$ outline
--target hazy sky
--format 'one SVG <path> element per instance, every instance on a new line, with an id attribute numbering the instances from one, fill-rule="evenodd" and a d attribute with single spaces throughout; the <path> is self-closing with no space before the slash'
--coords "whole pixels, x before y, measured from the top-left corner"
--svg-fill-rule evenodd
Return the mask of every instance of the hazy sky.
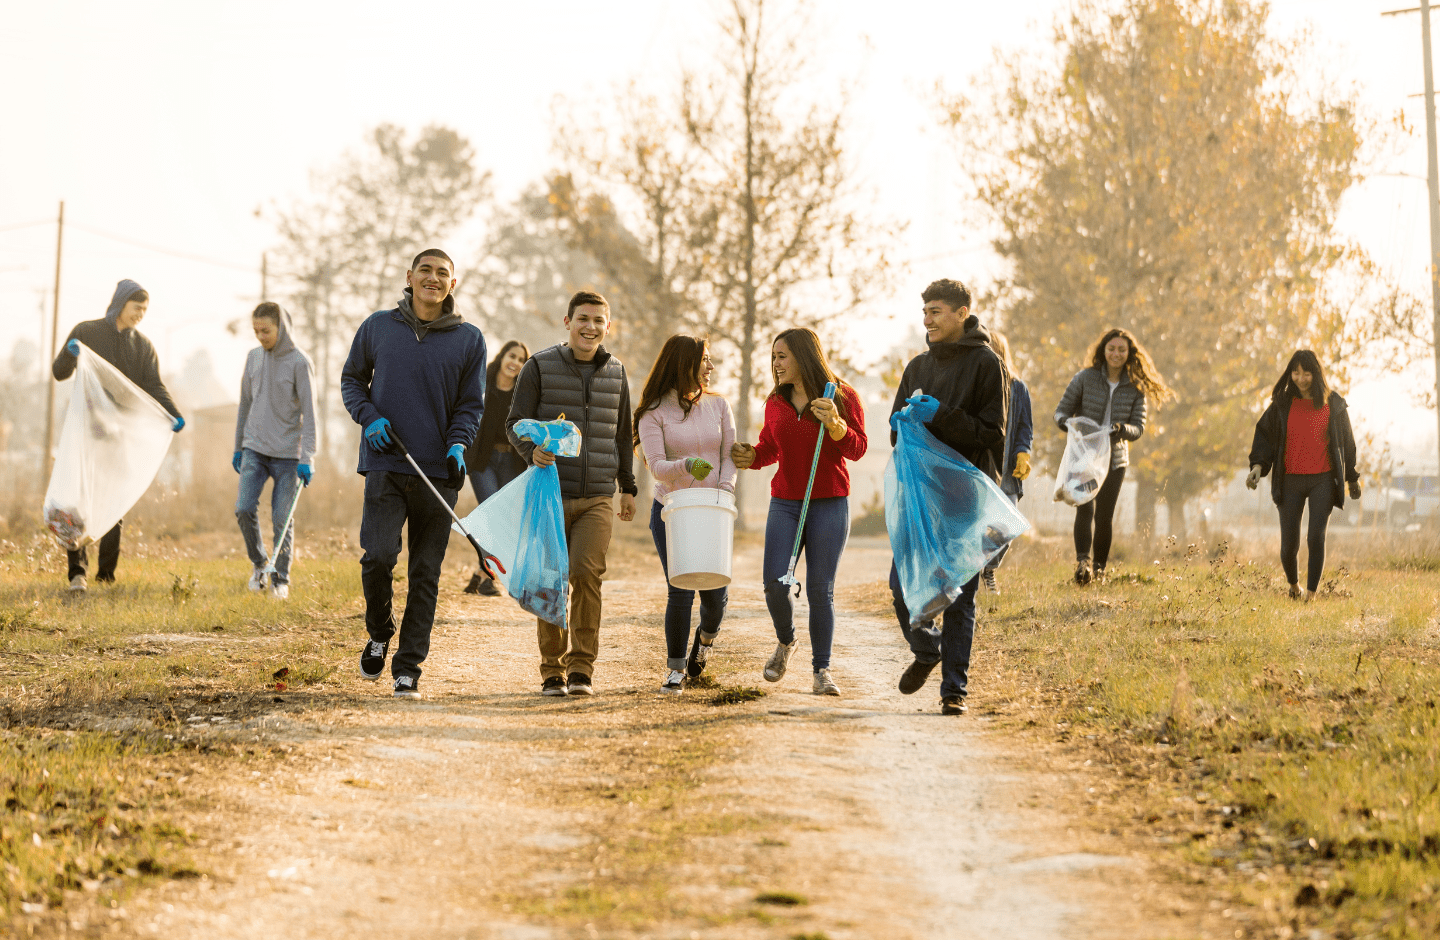
<path id="1" fill-rule="evenodd" d="M 100 316 L 119 277 L 131 277 L 149 288 L 153 299 L 143 330 L 154 341 L 168 372 L 201 346 L 212 353 L 221 382 L 234 387 L 252 338 L 229 336 L 223 325 L 243 315 L 259 294 L 259 254 L 275 242 L 271 225 L 254 210 L 304 194 L 309 170 L 331 163 L 376 123 L 449 123 L 470 138 L 503 203 L 551 167 L 549 117 L 556 94 L 578 103 L 603 99 L 630 77 L 660 90 L 681 63 L 708 55 L 718 1 L 624 0 L 609 3 L 309 2 L 17 2 L 0 15 L 0 109 L 7 145 L 0 149 L 0 300 L 9 314 L 0 324 L 0 355 L 22 336 L 38 343 L 54 269 L 54 214 L 61 198 L 67 213 L 61 295 L 61 336 L 77 321 Z M 991 49 L 1046 43 L 1060 0 L 859 3 L 820 0 L 817 90 L 834 88 L 837 76 L 859 77 L 854 140 L 862 173 L 882 213 L 911 223 L 902 254 L 915 264 L 903 290 L 853 327 L 871 348 L 883 348 L 917 310 L 919 287 L 938 276 L 956 276 L 983 285 L 996 265 L 961 201 L 963 177 L 934 124 L 926 96 L 938 78 L 957 89 L 991 63 Z M 1315 34 L 1315 67 L 1339 85 L 1356 85 L 1370 109 L 1385 116 L 1402 108 L 1418 133 L 1382 170 L 1424 176 L 1422 100 L 1422 79 L 1418 16 L 1381 18 L 1380 11 L 1411 5 L 1397 0 L 1275 0 L 1273 24 L 1284 35 L 1308 26 Z M 1428 238 L 1423 179 L 1379 175 L 1347 197 L 1341 224 L 1385 264 L 1423 291 Z M 1393 382 L 1352 389 L 1352 410 L 1392 416 L 1395 434 L 1434 445 L 1434 414 L 1406 407 Z"/>

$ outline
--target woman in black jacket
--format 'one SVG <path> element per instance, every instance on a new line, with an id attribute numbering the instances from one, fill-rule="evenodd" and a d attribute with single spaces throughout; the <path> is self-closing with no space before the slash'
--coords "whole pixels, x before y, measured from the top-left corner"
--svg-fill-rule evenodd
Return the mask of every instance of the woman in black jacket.
<path id="1" fill-rule="evenodd" d="M 1128 443 L 1143 436 L 1147 413 L 1147 397 L 1158 404 L 1176 395 L 1164 382 L 1149 355 L 1126 330 L 1115 328 L 1106 332 L 1092 350 L 1090 365 L 1073 376 L 1053 417 L 1063 431 L 1072 417 L 1085 417 L 1110 430 L 1111 452 L 1110 469 L 1095 499 L 1077 507 L 1074 534 L 1077 561 L 1074 579 L 1078 585 L 1088 584 L 1093 578 L 1104 579 L 1111 544 L 1113 516 L 1128 463 Z M 1093 570 L 1091 559 L 1092 541 L 1094 552 Z"/>
<path id="2" fill-rule="evenodd" d="M 1271 474 L 1272 497 L 1279 510 L 1281 530 L 1281 559 L 1292 599 L 1302 597 L 1298 581 L 1298 552 L 1301 517 L 1308 502 L 1309 508 L 1307 589 L 1303 598 L 1308 602 L 1314 597 L 1323 571 L 1327 523 L 1332 508 L 1343 508 L 1346 482 L 1352 499 L 1360 499 L 1361 491 L 1356 464 L 1356 446 L 1345 400 L 1327 386 L 1319 360 L 1311 350 L 1297 350 L 1273 389 L 1271 403 L 1258 421 L 1249 458 L 1250 468 L 1245 485 L 1255 490 L 1262 475 Z"/>
<path id="3" fill-rule="evenodd" d="M 466 456 L 466 466 L 472 468 L 469 476 L 478 502 L 482 503 L 524 471 L 525 464 L 507 441 L 505 426 L 514 392 L 516 380 L 530 355 L 528 348 L 523 342 L 513 340 L 504 344 L 488 366 L 484 405 L 480 426 Z M 492 580 L 477 571 L 465 589 L 465 593 L 497 596 L 501 593 Z"/>

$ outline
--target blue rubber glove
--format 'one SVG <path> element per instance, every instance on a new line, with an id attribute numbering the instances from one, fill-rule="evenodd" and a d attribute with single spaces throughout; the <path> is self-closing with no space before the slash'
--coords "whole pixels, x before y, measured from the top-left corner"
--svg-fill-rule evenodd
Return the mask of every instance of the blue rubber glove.
<path id="1" fill-rule="evenodd" d="M 180 432 L 184 427 L 186 422 L 184 418 L 180 416 L 176 416 L 172 425 L 172 431 L 176 433 Z"/>
<path id="2" fill-rule="evenodd" d="M 302 481 L 305 486 L 310 485 L 312 479 L 313 473 L 312 467 L 308 464 L 304 463 L 299 463 L 296 469 L 297 475 Z"/>
<path id="3" fill-rule="evenodd" d="M 241 471 L 243 450 L 236 450 L 232 457 L 232 466 L 236 473 L 240 473 Z"/>
<path id="4" fill-rule="evenodd" d="M 940 405 L 939 401 L 932 396 L 922 394 L 909 397 L 906 402 L 910 410 L 910 416 L 918 420 L 922 423 L 927 423 L 934 419 L 938 412 Z M 901 412 L 898 411 L 891 415 L 890 422 L 892 430 L 898 430 L 898 419 Z"/>
<path id="5" fill-rule="evenodd" d="M 459 490 L 463 485 L 466 473 L 465 450 L 463 445 L 455 444 L 448 449 L 446 461 L 448 474 L 446 482 L 447 488 Z"/>
<path id="6" fill-rule="evenodd" d="M 80 351 L 80 345 L 77 339 L 70 339 L 65 346 L 66 351 L 73 356 L 78 358 Z"/>
<path id="7" fill-rule="evenodd" d="M 364 435 L 366 441 L 372 450 L 378 453 L 393 453 L 393 440 L 391 434 L 391 425 L 388 419 L 380 418 L 365 428 Z"/>

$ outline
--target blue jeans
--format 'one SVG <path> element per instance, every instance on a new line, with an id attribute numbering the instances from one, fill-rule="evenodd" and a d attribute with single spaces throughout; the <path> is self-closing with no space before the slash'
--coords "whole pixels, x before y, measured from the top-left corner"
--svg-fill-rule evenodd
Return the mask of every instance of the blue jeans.
<path id="1" fill-rule="evenodd" d="M 812 651 L 812 668 L 816 671 L 830 666 L 834 629 L 833 591 L 837 568 L 847 540 L 850 522 L 847 497 L 811 499 L 800 546 L 806 561 L 805 590 L 809 606 L 809 634 Z M 786 574 L 795 541 L 802 501 L 772 498 L 767 519 L 763 567 L 763 583 L 767 604 L 779 643 L 794 643 L 794 602 L 791 587 L 778 580 Z"/>
<path id="2" fill-rule="evenodd" d="M 686 669 L 690 635 L 691 612 L 696 592 L 668 585 L 668 566 L 667 543 L 665 524 L 661 517 L 662 503 L 658 499 L 652 503 L 649 526 L 668 586 L 668 596 L 664 622 L 667 651 L 667 668 L 680 671 Z M 700 633 L 712 639 L 719 631 L 728 601 L 728 587 L 700 591 L 700 620 L 697 641 Z"/>
<path id="3" fill-rule="evenodd" d="M 385 644 L 397 632 L 392 609 L 394 588 L 393 573 L 400 552 L 402 533 L 408 523 L 408 594 L 399 633 L 399 643 L 392 660 L 392 675 L 420 677 L 420 664 L 427 658 L 438 593 L 438 582 L 451 531 L 451 517 L 418 475 L 372 470 L 365 475 L 364 505 L 360 531 L 362 587 L 366 603 L 366 626 L 369 638 Z M 452 509 L 459 491 L 445 486 L 442 479 L 434 483 Z"/>
<path id="4" fill-rule="evenodd" d="M 916 660 L 923 663 L 942 663 L 941 697 L 967 696 L 967 682 L 975 625 L 975 596 L 979 580 L 978 574 L 967 582 L 956 599 L 945 611 L 942 617 L 942 629 L 936 630 L 933 621 L 911 627 L 909 611 L 903 599 L 897 570 L 893 563 L 889 578 L 894 608 L 903 633 Z"/>
<path id="5" fill-rule="evenodd" d="M 520 475 L 526 468 L 524 463 L 513 450 L 503 452 L 496 448 L 485 467 L 475 470 L 468 475 L 478 503 L 482 503 Z"/>
<path id="6" fill-rule="evenodd" d="M 286 521 L 300 481 L 296 471 L 298 460 L 270 457 L 246 448 L 242 452 L 238 498 L 235 513 L 245 543 L 247 554 L 254 568 L 264 567 L 268 557 L 258 520 L 258 504 L 266 480 L 274 479 L 271 496 L 272 545 Z M 288 584 L 294 534 L 293 522 L 281 545 L 272 578 L 274 584 Z"/>

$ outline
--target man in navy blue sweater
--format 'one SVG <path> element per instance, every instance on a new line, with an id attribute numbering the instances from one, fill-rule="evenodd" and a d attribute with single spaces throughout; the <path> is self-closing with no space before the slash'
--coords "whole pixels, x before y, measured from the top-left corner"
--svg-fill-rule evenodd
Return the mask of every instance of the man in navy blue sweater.
<path id="1" fill-rule="evenodd" d="M 454 263 L 443 251 L 428 248 L 417 256 L 406 276 L 406 288 L 396 308 L 373 313 L 359 328 L 342 372 L 341 395 L 351 417 L 364 429 L 357 471 L 366 477 L 360 538 L 368 639 L 359 659 L 361 676 L 374 681 L 382 674 L 390 641 L 397 631 L 393 613 L 393 572 L 401 546 L 402 530 L 408 520 L 408 594 L 392 668 L 395 697 L 419 698 L 420 665 L 428 654 L 441 569 L 450 534 L 451 518 L 395 445 L 398 439 L 453 508 L 466 475 L 464 454 L 479 426 L 483 405 L 487 345 L 481 332 L 454 311 Z"/>

